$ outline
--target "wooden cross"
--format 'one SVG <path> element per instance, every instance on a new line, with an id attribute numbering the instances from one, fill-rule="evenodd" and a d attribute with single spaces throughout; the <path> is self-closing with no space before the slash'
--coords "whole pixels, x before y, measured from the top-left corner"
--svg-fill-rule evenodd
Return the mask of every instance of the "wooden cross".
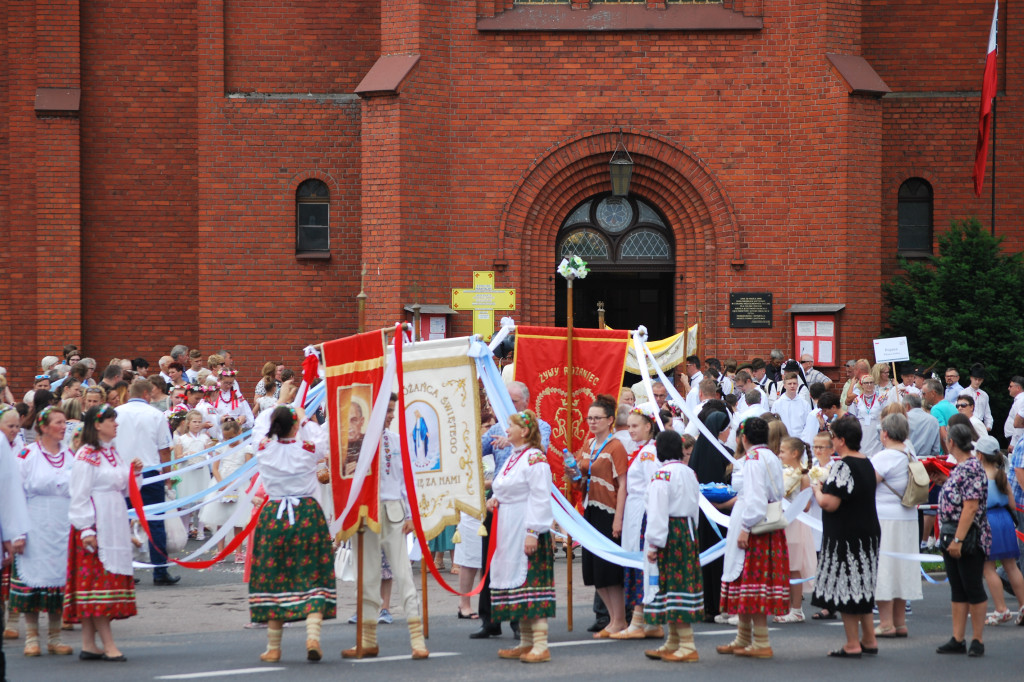
<path id="1" fill-rule="evenodd" d="M 478 334 L 485 340 L 489 340 L 494 330 L 494 311 L 516 310 L 515 289 L 494 289 L 494 282 L 495 272 L 491 271 L 473 271 L 473 289 L 452 289 L 452 309 L 457 310 L 471 310 L 473 317 L 473 333 Z"/>

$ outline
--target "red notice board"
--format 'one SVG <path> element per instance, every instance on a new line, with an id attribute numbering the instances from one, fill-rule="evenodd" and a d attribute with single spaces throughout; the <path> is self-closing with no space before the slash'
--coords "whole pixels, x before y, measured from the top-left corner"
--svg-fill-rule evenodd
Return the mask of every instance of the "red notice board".
<path id="1" fill-rule="evenodd" d="M 793 357 L 799 359 L 802 354 L 809 353 L 813 355 L 815 367 L 832 367 L 837 366 L 838 349 L 837 344 L 837 315 L 833 313 L 814 313 L 812 314 L 792 314 L 794 340 Z"/>

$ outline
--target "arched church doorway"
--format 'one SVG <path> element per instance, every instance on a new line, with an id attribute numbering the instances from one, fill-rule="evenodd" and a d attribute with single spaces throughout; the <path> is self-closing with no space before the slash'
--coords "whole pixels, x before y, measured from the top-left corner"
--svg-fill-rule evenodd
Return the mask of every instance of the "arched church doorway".
<path id="1" fill-rule="evenodd" d="M 674 295 L 675 253 L 672 232 L 661 211 L 649 201 L 634 195 L 622 199 L 603 193 L 591 197 L 574 207 L 562 222 L 556 241 L 555 266 L 563 257 L 579 256 L 589 264 L 590 272 L 586 278 L 574 281 L 573 318 L 574 327 L 598 328 L 598 305 L 603 302 L 606 326 L 618 329 L 633 329 L 642 324 L 646 326 L 651 339 L 659 339 L 674 334 Z M 563 277 L 555 276 L 555 325 L 566 325 L 566 283 Z"/>

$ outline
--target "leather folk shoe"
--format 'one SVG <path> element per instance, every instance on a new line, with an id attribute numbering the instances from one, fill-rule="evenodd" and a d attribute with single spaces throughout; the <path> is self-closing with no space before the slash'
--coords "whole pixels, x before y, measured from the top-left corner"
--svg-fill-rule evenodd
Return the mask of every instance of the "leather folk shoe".
<path id="1" fill-rule="evenodd" d="M 546 649 L 540 653 L 525 653 L 520 658 L 521 662 L 530 664 L 548 662 L 551 660 L 550 649 Z"/>
<path id="2" fill-rule="evenodd" d="M 666 653 L 661 656 L 661 660 L 668 662 L 699 662 L 699 656 L 697 650 L 681 655 L 676 652 L 672 652 Z"/>
<path id="3" fill-rule="evenodd" d="M 281 648 L 275 649 L 269 649 L 259 655 L 262 662 L 275 663 L 280 661 L 281 655 Z"/>
<path id="4" fill-rule="evenodd" d="M 499 648 L 498 653 L 499 658 L 509 660 L 518 659 L 522 656 L 530 651 L 533 648 L 529 646 L 520 646 L 512 648 L 500 649 Z"/>
<path id="5" fill-rule="evenodd" d="M 322 658 L 322 649 L 318 640 L 310 639 L 306 639 L 307 660 L 313 662 L 319 662 Z"/>
<path id="6" fill-rule="evenodd" d="M 740 648 L 736 648 L 733 652 L 734 655 L 742 657 L 761 658 L 773 658 L 773 651 L 771 647 L 755 648 L 751 646 L 750 647 Z"/>
<path id="7" fill-rule="evenodd" d="M 429 651 L 424 648 L 419 649 L 413 649 L 411 656 L 413 660 L 423 660 L 429 658 Z"/>
<path id="8" fill-rule="evenodd" d="M 48 653 L 52 655 L 70 655 L 74 652 L 71 646 L 62 643 L 60 644 L 48 644 L 47 649 Z"/>
<path id="9" fill-rule="evenodd" d="M 379 646 L 375 646 L 371 647 L 363 647 L 362 652 L 362 658 L 369 658 L 376 657 L 379 652 Z M 357 653 L 357 647 L 353 647 L 342 651 L 342 658 L 351 659 L 361 658 Z"/>

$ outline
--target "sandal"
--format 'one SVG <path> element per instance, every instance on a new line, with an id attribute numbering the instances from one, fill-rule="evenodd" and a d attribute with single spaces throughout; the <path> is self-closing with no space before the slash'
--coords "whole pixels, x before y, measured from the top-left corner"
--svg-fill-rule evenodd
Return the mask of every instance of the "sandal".
<path id="1" fill-rule="evenodd" d="M 841 648 L 828 652 L 827 657 L 848 658 L 854 658 L 858 659 L 862 657 L 862 652 L 851 653 L 842 648 Z"/>
<path id="2" fill-rule="evenodd" d="M 816 613 L 812 614 L 811 618 L 814 620 L 836 620 L 837 616 L 835 613 L 831 612 L 827 609 L 823 609 Z"/>
<path id="3" fill-rule="evenodd" d="M 898 627 L 889 626 L 884 628 L 880 625 L 875 627 L 874 633 L 877 638 L 904 638 L 908 637 L 908 632 L 906 626 Z"/>
<path id="4" fill-rule="evenodd" d="M 1014 614 L 1008 609 L 1002 612 L 999 611 L 989 614 L 985 621 L 985 624 L 991 626 L 997 626 L 1009 622 L 1014 619 Z"/>
<path id="5" fill-rule="evenodd" d="M 457 612 L 458 619 L 468 619 L 475 620 L 479 619 L 479 615 L 475 612 L 471 612 L 468 614 L 463 614 L 460 608 Z"/>
<path id="6" fill-rule="evenodd" d="M 790 611 L 789 613 L 783 616 L 775 616 L 773 620 L 776 623 L 782 624 L 797 623 L 804 623 L 805 619 L 804 614 L 800 611 Z"/>

